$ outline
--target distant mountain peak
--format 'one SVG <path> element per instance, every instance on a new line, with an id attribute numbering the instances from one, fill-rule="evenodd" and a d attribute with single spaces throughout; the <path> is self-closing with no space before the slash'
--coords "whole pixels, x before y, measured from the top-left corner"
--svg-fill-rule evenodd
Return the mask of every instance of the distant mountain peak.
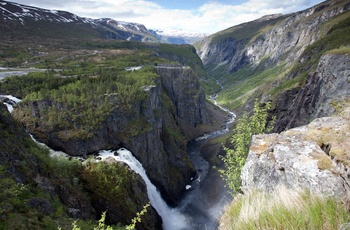
<path id="1" fill-rule="evenodd" d="M 154 31 L 158 32 L 156 33 L 162 36 L 182 37 L 193 37 L 202 38 L 209 35 L 209 34 L 204 33 L 200 33 L 185 31 L 182 29 L 176 28 L 174 29 L 158 29 Z"/>

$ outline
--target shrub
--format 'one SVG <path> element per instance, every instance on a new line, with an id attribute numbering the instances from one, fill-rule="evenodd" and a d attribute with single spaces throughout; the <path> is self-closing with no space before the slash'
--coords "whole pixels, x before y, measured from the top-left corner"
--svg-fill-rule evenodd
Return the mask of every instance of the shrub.
<path id="1" fill-rule="evenodd" d="M 226 169 L 220 171 L 222 175 L 225 179 L 229 188 L 237 192 L 239 191 L 241 183 L 240 175 L 242 167 L 244 166 L 245 161 L 248 154 L 252 135 L 259 134 L 266 130 L 267 131 L 273 130 L 271 127 L 267 128 L 266 125 L 267 125 L 268 111 L 271 107 L 271 102 L 266 103 L 264 107 L 260 106 L 259 102 L 256 99 L 254 105 L 253 115 L 249 117 L 248 114 L 244 114 L 237 122 L 237 125 L 231 138 L 231 142 L 235 148 L 231 149 L 225 147 L 226 156 L 222 157 L 225 164 Z"/>

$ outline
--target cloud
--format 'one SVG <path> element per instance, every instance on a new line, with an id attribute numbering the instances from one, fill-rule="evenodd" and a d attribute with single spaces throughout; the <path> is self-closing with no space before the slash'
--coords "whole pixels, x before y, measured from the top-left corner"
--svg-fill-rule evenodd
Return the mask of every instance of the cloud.
<path id="1" fill-rule="evenodd" d="M 176 28 L 191 32 L 196 32 L 213 33 L 241 23 L 253 20 L 268 14 L 279 13 L 288 13 L 297 11 L 312 6 L 322 0 L 291 0 L 287 1 L 279 0 L 249 0 L 239 5 L 235 5 L 225 4 L 218 0 L 214 1 L 211 0 L 207 1 L 197 9 L 167 9 L 149 0 L 49 0 L 14 0 L 25 4 L 39 6 L 45 8 L 64 10 L 74 13 L 80 16 L 95 18 L 108 17 L 112 18 L 116 20 L 141 23 L 150 29 L 172 29 Z"/>

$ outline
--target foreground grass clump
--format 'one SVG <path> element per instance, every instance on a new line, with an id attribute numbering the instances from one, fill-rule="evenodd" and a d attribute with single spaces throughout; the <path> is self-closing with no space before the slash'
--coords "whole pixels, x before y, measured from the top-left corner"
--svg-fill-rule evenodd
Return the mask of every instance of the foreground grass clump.
<path id="1" fill-rule="evenodd" d="M 281 187 L 272 194 L 268 194 L 258 191 L 253 191 L 244 195 L 237 196 L 230 205 L 226 208 L 225 213 L 220 220 L 220 230 L 224 230 L 233 229 L 237 230 L 242 229 L 246 230 L 269 229 L 322 229 L 326 230 L 331 229 L 342 229 L 350 220 L 350 214 L 345 207 L 340 201 L 330 197 L 324 197 L 315 195 L 308 192 L 300 192 L 294 191 Z"/>

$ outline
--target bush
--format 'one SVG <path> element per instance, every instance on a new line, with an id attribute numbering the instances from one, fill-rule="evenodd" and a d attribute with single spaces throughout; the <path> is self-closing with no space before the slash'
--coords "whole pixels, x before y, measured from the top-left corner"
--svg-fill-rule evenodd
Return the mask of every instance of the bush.
<path id="1" fill-rule="evenodd" d="M 226 152 L 226 156 L 222 157 L 225 164 L 226 169 L 220 171 L 222 175 L 225 179 L 229 188 L 236 192 L 240 190 L 241 181 L 240 176 L 241 170 L 245 163 L 246 158 L 248 154 L 252 135 L 263 133 L 263 131 L 268 131 L 272 130 L 272 127 L 266 127 L 268 115 L 268 111 L 271 107 L 271 102 L 266 103 L 264 107 L 260 106 L 259 102 L 255 99 L 253 114 L 250 118 L 246 112 L 237 122 L 237 125 L 231 138 L 231 142 L 235 149 L 224 148 Z"/>

